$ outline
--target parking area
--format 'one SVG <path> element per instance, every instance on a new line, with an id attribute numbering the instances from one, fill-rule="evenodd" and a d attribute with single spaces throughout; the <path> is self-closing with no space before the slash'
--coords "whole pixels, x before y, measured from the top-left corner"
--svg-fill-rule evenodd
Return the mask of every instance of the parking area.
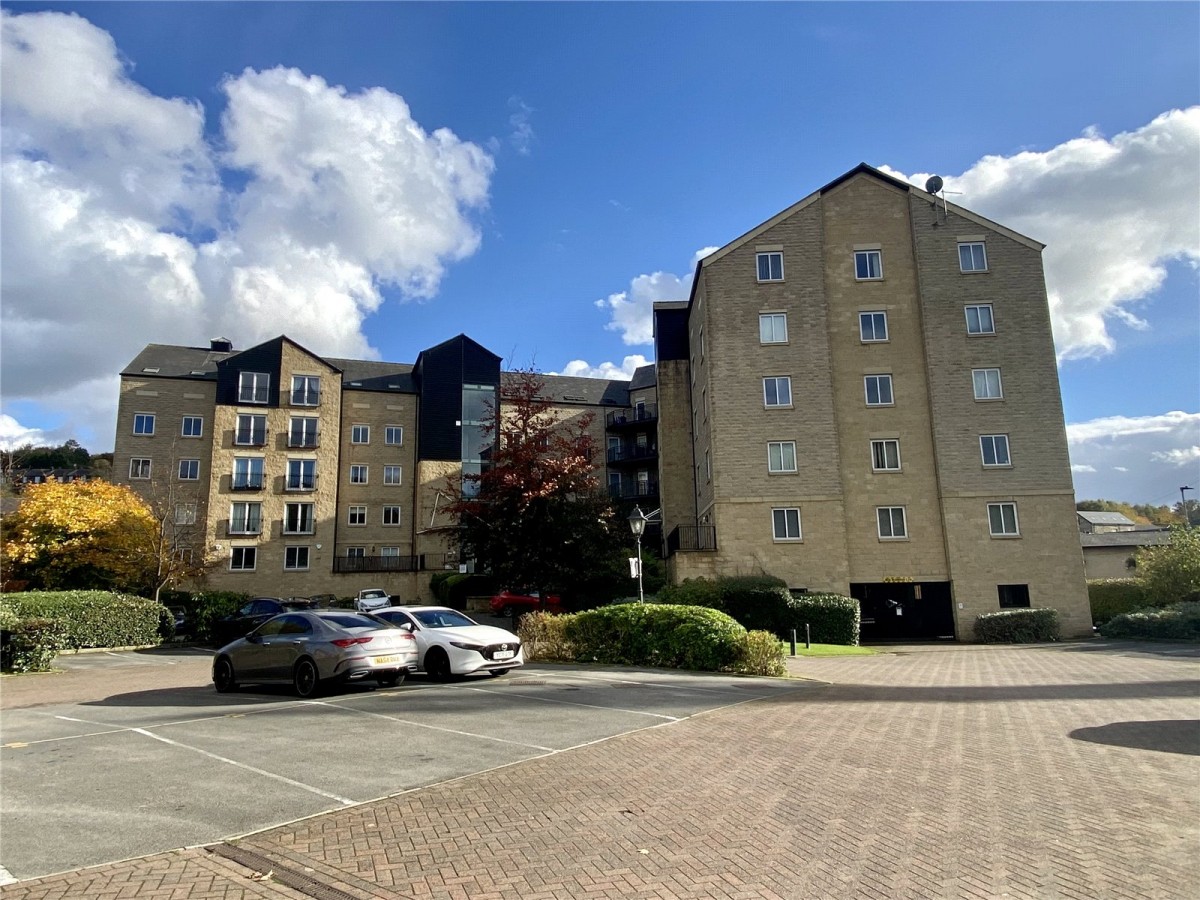
<path id="1" fill-rule="evenodd" d="M 63 658 L 69 675 L 41 682 L 70 699 L 66 703 L 25 702 L 6 690 L 0 758 L 0 816 L 4 824 L 1 866 L 20 879 L 178 848 L 220 841 L 275 825 L 577 748 L 623 734 L 669 725 L 715 709 L 807 689 L 805 682 L 655 671 L 531 665 L 502 678 L 480 677 L 440 685 L 417 677 L 392 690 L 355 685 L 313 701 L 299 701 L 282 687 L 218 695 L 206 681 L 210 655 L 200 650 L 152 654 L 102 653 Z M 19 687 L 36 691 L 35 681 Z"/>

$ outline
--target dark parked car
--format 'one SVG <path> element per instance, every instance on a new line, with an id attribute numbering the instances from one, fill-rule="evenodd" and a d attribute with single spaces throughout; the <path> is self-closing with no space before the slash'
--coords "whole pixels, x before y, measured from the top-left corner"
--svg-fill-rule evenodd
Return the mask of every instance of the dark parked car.
<path id="1" fill-rule="evenodd" d="M 243 683 L 290 683 L 301 698 L 314 697 L 325 685 L 372 679 L 385 688 L 399 684 L 418 664 L 418 643 L 412 632 L 376 617 L 347 610 L 311 610 L 285 613 L 269 619 L 249 634 L 222 647 L 214 658 L 212 679 L 217 692 L 230 692 Z"/>
<path id="2" fill-rule="evenodd" d="M 247 634 L 274 616 L 285 612 L 312 609 L 312 602 L 307 598 L 291 598 L 287 599 L 266 597 L 259 597 L 251 600 L 234 613 L 220 618 L 213 623 L 214 644 L 219 647 Z"/>

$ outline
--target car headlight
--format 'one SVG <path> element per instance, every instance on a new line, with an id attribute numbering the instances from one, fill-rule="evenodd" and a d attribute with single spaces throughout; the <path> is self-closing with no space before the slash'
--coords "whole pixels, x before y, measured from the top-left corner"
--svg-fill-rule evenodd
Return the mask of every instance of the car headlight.
<path id="1" fill-rule="evenodd" d="M 483 645 L 464 642 L 450 641 L 450 645 L 460 649 L 479 652 L 483 649 Z"/>

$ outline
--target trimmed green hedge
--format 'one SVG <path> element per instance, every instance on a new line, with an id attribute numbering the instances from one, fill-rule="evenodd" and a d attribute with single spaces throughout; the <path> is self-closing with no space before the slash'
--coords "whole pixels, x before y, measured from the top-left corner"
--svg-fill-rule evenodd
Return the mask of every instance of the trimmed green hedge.
<path id="1" fill-rule="evenodd" d="M 1104 624 L 1115 616 L 1141 609 L 1154 605 L 1146 595 L 1138 579 L 1128 579 L 1101 579 L 1089 580 L 1087 584 L 1093 624 L 1099 626 Z"/>
<path id="2" fill-rule="evenodd" d="M 1149 608 L 1115 616 L 1099 628 L 1102 636 L 1107 639 L 1134 639 L 1176 641 L 1200 641 L 1200 602 L 1193 601 L 1176 604 L 1160 609 Z"/>
<path id="3" fill-rule="evenodd" d="M 798 638 L 803 639 L 805 623 L 809 625 L 811 641 L 818 643 L 858 646 L 860 638 L 861 614 L 859 602 L 853 598 L 835 594 L 814 593 L 808 594 L 788 595 L 789 620 L 785 633 L 779 635 L 783 640 L 790 640 L 791 628 L 795 628 Z"/>
<path id="4" fill-rule="evenodd" d="M 1030 643 L 1053 642 L 1061 639 L 1059 615 L 1056 609 L 1027 608 L 1003 610 L 978 616 L 975 623 L 975 636 L 982 643 Z"/>
<path id="5" fill-rule="evenodd" d="M 745 629 L 730 617 L 719 611 L 697 607 L 654 604 L 620 604 L 575 614 L 566 625 L 565 636 L 574 647 L 576 659 L 614 664 L 636 665 L 711 671 L 732 668 L 739 658 Z"/>
<path id="6" fill-rule="evenodd" d="M 784 676 L 786 672 L 782 646 L 777 636 L 773 632 L 756 630 L 747 633 L 742 642 L 741 655 L 734 668 L 738 672 L 751 675 L 776 676 Z"/>
<path id="7" fill-rule="evenodd" d="M 442 605 L 461 610 L 466 608 L 468 596 L 491 595 L 496 592 L 494 579 L 490 576 L 456 572 L 454 573 L 439 573 L 431 577 L 431 590 L 438 602 Z"/>
<path id="8" fill-rule="evenodd" d="M 66 632 L 64 649 L 156 645 L 160 643 L 160 629 L 163 616 L 170 616 L 169 611 L 159 603 L 144 598 L 103 591 L 76 590 L 56 592 L 42 591 L 0 595 L 0 605 L 9 607 L 23 620 L 38 618 L 54 620 L 62 624 Z"/>
<path id="9" fill-rule="evenodd" d="M 0 644 L 0 669 L 15 673 L 38 672 L 49 671 L 59 652 L 66 647 L 67 639 L 67 630 L 61 622 L 46 618 L 27 618 L 5 626 Z"/>
<path id="10" fill-rule="evenodd" d="M 212 643 L 215 637 L 214 630 L 215 622 L 225 616 L 235 612 L 251 599 L 251 595 L 243 592 L 223 591 L 205 591 L 192 594 L 184 604 L 189 628 L 189 635 L 193 641 L 200 643 Z"/>

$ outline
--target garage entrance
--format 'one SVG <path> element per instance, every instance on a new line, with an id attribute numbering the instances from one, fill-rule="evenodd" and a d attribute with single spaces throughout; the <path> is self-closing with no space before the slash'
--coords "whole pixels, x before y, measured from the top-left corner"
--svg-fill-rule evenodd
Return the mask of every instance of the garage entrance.
<path id="1" fill-rule="evenodd" d="M 859 601 L 861 613 L 861 631 L 860 640 L 864 643 L 878 642 L 955 640 L 950 582 L 882 582 L 878 583 L 850 583 L 850 595 Z"/>

